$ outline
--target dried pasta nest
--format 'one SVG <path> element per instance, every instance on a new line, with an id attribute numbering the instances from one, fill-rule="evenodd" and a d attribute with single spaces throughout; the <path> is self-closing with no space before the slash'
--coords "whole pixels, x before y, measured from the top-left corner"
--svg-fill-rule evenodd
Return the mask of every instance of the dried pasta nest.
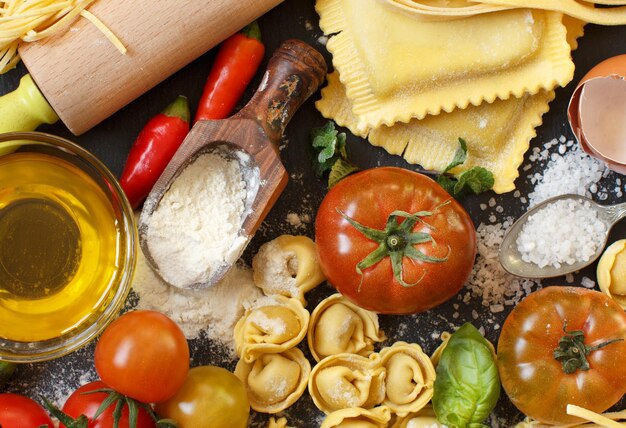
<path id="1" fill-rule="evenodd" d="M 380 353 L 381 365 L 386 369 L 384 405 L 389 407 L 397 416 L 404 416 L 411 412 L 416 412 L 422 409 L 431 400 L 433 393 L 433 386 L 436 376 L 435 369 L 429 357 L 424 353 L 419 345 L 402 342 L 395 342 L 393 346 L 382 349 Z"/>
<path id="2" fill-rule="evenodd" d="M 305 306 L 304 294 L 314 288 L 326 279 L 319 264 L 315 243 L 310 238 L 303 236 L 282 235 L 277 238 L 262 245 L 252 262 L 254 283 L 267 295 L 280 295 L 297 299 Z"/>
<path id="3" fill-rule="evenodd" d="M 372 354 L 369 358 L 357 355 L 345 353 L 324 358 L 312 370 L 308 386 L 310 394 L 315 404 L 322 412 L 329 413 L 346 408 L 358 407 L 369 409 L 378 405 L 385 399 L 385 369 L 381 366 L 378 354 Z"/>
<path id="4" fill-rule="evenodd" d="M 258 412 L 269 413 L 277 413 L 287 408 L 300 398 L 306 389 L 311 369 L 310 364 L 300 349 L 295 348 L 276 354 L 262 354 L 254 362 L 248 363 L 243 360 L 239 360 L 234 373 L 246 386 L 251 407 Z"/>
<path id="5" fill-rule="evenodd" d="M 312 313 L 307 336 L 308 345 L 313 356 L 317 362 L 328 356 L 344 353 L 349 353 L 367 356 L 374 352 L 374 342 L 382 342 L 386 337 L 379 327 L 378 317 L 376 313 L 361 308 L 349 301 L 340 294 L 335 294 L 321 301 Z"/>
<path id="6" fill-rule="evenodd" d="M 297 299 L 280 296 L 259 298 L 252 307 L 247 310 L 244 315 L 237 323 L 234 330 L 235 346 L 237 355 L 247 363 L 251 363 L 261 355 L 269 353 L 280 353 L 292 348 L 302 341 L 306 333 L 310 317 L 309 313 Z"/>
<path id="7" fill-rule="evenodd" d="M 319 428 L 386 428 L 391 417 L 391 412 L 387 407 L 382 406 L 368 410 L 361 408 L 351 408 L 339 410 L 328 414 Z"/>
<path id="8" fill-rule="evenodd" d="M 397 418 L 391 428 L 445 428 L 445 425 L 440 424 L 437 420 L 433 409 L 429 406 L 422 408 L 419 412 L 413 412 L 401 417 Z"/>

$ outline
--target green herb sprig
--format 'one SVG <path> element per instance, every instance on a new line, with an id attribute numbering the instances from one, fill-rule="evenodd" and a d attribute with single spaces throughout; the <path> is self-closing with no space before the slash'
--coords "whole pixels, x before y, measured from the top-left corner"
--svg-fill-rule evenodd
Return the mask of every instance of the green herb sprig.
<path id="1" fill-rule="evenodd" d="M 467 158 L 467 144 L 464 139 L 459 138 L 460 145 L 456 152 L 452 161 L 437 178 L 437 182 L 451 195 L 456 198 L 460 197 L 468 193 L 479 194 L 491 189 L 494 184 L 494 177 L 492 172 L 482 167 L 474 167 L 461 173 L 457 176 L 450 174 L 449 171 L 465 162 Z"/>
<path id="2" fill-rule="evenodd" d="M 329 172 L 328 187 L 331 187 L 351 173 L 358 171 L 359 168 L 349 162 L 346 147 L 346 134 L 338 132 L 333 121 L 329 121 L 323 127 L 315 128 L 311 131 L 312 144 L 315 154 L 313 161 L 313 166 L 316 176 L 321 177 L 327 172 Z"/>

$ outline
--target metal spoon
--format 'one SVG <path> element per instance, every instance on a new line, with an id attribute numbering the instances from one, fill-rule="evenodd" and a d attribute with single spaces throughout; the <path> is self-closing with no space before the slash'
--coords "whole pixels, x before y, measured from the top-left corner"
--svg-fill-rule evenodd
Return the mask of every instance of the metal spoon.
<path id="1" fill-rule="evenodd" d="M 499 259 L 504 269 L 514 275 L 529 278 L 548 278 L 562 276 L 582 269 L 593 263 L 601 254 L 606 246 L 610 230 L 617 222 L 626 216 L 626 203 L 609 206 L 603 206 L 586 197 L 574 194 L 566 194 L 549 199 L 537 205 L 528 211 L 515 222 L 508 231 L 504 238 L 500 248 Z M 531 262 L 524 262 L 516 244 L 518 237 L 530 216 L 553 202 L 566 199 L 582 203 L 589 202 L 591 206 L 597 213 L 598 217 L 605 225 L 605 234 L 603 242 L 597 249 L 595 253 L 589 260 L 577 262 L 571 265 L 564 263 L 558 268 L 551 265 L 541 267 Z"/>

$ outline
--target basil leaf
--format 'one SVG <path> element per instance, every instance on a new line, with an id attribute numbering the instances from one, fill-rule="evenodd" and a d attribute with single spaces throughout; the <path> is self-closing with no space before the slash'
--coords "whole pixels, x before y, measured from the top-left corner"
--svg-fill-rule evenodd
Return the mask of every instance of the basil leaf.
<path id="1" fill-rule="evenodd" d="M 436 379 L 434 384 L 433 407 L 438 421 L 451 428 L 472 428 L 485 426 L 482 422 L 486 419 L 494 408 L 500 395 L 500 381 L 495 359 L 489 344 L 472 324 L 467 323 L 452 335 L 442 354 L 436 370 Z"/>

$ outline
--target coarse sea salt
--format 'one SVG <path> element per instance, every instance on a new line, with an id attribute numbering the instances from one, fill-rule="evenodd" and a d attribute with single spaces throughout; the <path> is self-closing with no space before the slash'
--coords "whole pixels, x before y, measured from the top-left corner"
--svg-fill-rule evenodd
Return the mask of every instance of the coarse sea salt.
<path id="1" fill-rule="evenodd" d="M 540 288 L 541 284 L 539 281 L 516 277 L 505 271 L 498 259 L 499 248 L 506 232 L 513 222 L 512 218 L 507 218 L 503 223 L 491 224 L 481 223 L 477 229 L 477 258 L 468 282 L 466 286 L 470 292 L 459 294 L 458 299 L 466 303 L 470 301 L 472 296 L 480 298 L 483 306 L 489 307 L 491 313 L 501 312 L 501 305 L 513 306 L 535 289 Z"/>
<path id="2" fill-rule="evenodd" d="M 529 217 L 518 237 L 516 244 L 522 258 L 526 262 L 535 264 L 542 268 L 549 265 L 559 268 L 564 264 L 571 265 L 576 263 L 589 261 L 603 243 L 607 227 L 597 214 L 589 202 L 565 199 L 550 203 Z"/>

